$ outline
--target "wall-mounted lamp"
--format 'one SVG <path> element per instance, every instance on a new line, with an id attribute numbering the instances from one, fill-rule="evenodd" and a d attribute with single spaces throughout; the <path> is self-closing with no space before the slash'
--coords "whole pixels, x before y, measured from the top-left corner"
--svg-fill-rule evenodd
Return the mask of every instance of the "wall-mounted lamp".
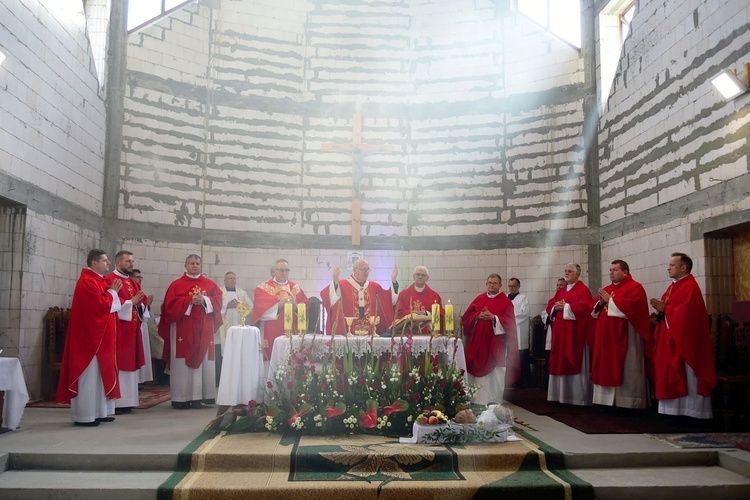
<path id="1" fill-rule="evenodd" d="M 733 71 L 726 69 L 711 79 L 711 82 L 727 101 L 731 100 L 739 96 L 748 91 L 748 86 L 746 82 L 741 81 Z M 745 80 L 748 76 L 748 70 L 749 64 L 745 64 Z"/>

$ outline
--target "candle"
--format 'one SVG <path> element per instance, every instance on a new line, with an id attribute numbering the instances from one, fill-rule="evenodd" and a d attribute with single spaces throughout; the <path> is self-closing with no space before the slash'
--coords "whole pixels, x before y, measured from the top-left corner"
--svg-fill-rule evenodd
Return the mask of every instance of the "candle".
<path id="1" fill-rule="evenodd" d="M 449 301 L 445 307 L 445 331 L 454 331 L 454 311 L 453 306 Z"/>
<path id="2" fill-rule="evenodd" d="M 306 308 L 306 304 L 302 303 L 297 305 L 298 329 L 298 333 L 302 333 L 306 332 L 307 328 Z"/>
<path id="3" fill-rule="evenodd" d="M 284 304 L 284 330 L 288 332 L 292 332 L 293 318 L 293 312 L 292 303 L 288 302 Z"/>
<path id="4" fill-rule="evenodd" d="M 440 306 L 436 303 L 432 303 L 432 327 L 433 333 L 438 333 L 440 329 Z"/>

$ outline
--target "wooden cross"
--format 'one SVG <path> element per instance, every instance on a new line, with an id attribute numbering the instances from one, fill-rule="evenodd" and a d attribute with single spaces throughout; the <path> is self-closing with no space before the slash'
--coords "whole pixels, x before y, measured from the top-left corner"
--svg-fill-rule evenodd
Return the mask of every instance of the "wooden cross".
<path id="1" fill-rule="evenodd" d="M 325 143 L 321 146 L 323 151 L 332 151 L 346 154 L 352 158 L 352 245 L 356 246 L 360 246 L 361 224 L 361 218 L 360 214 L 361 204 L 361 192 L 360 185 L 363 178 L 363 161 L 366 156 L 379 152 L 390 153 L 393 148 L 389 145 L 370 145 L 362 143 L 362 115 L 355 111 L 352 122 L 353 136 L 351 144 L 343 144 Z"/>

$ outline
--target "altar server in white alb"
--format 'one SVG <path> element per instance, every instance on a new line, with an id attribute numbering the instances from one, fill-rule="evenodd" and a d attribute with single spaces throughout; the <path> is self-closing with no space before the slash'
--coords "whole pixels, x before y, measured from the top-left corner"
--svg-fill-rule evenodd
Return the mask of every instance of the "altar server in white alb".
<path id="1" fill-rule="evenodd" d="M 515 315 L 519 354 L 521 369 L 521 379 L 516 383 L 515 387 L 526 387 L 530 385 L 531 377 L 529 360 L 530 362 L 529 352 L 530 348 L 529 341 L 529 324 L 530 318 L 528 297 L 520 292 L 520 288 L 521 284 L 519 278 L 510 278 L 508 282 L 508 297 L 513 303 Z"/>
<path id="2" fill-rule="evenodd" d="M 221 311 L 223 323 L 215 335 L 214 339 L 216 356 L 216 380 L 218 385 L 220 377 L 223 357 L 226 344 L 227 334 L 228 330 L 233 326 L 240 326 L 242 323 L 242 318 L 237 309 L 238 304 L 243 302 L 248 305 L 250 313 L 252 313 L 253 303 L 246 291 L 236 286 L 237 278 L 235 272 L 229 271 L 224 276 L 224 284 L 221 288 L 223 296 L 222 311 Z M 248 319 L 247 324 L 251 323 Z"/>

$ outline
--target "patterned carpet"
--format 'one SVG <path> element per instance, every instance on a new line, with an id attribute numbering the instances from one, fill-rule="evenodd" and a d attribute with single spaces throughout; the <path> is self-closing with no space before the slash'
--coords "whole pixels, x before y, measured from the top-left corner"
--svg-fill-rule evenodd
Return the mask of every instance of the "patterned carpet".
<path id="1" fill-rule="evenodd" d="M 170 400 L 170 388 L 167 386 L 144 386 L 139 391 L 139 405 L 134 409 L 146 409 L 151 408 L 159 404 Z M 70 408 L 69 404 L 58 403 L 52 400 L 39 400 L 27 404 L 26 407 L 31 408 Z"/>
<path id="2" fill-rule="evenodd" d="M 671 434 L 647 434 L 649 437 L 667 444 L 676 448 L 729 448 L 742 447 L 744 450 L 750 443 L 750 433 L 675 433 Z"/>
<path id="3" fill-rule="evenodd" d="M 216 431 L 205 431 L 181 452 L 177 471 L 159 488 L 158 499 L 245 498 L 261 497 L 265 499 L 284 498 L 327 499 L 411 499 L 443 498 L 460 499 L 487 498 L 533 498 L 538 499 L 593 498 L 593 487 L 564 469 L 562 453 L 520 431 L 523 441 L 458 445 L 399 444 L 398 439 L 371 435 L 335 436 L 283 436 L 260 433 L 232 434 Z"/>

